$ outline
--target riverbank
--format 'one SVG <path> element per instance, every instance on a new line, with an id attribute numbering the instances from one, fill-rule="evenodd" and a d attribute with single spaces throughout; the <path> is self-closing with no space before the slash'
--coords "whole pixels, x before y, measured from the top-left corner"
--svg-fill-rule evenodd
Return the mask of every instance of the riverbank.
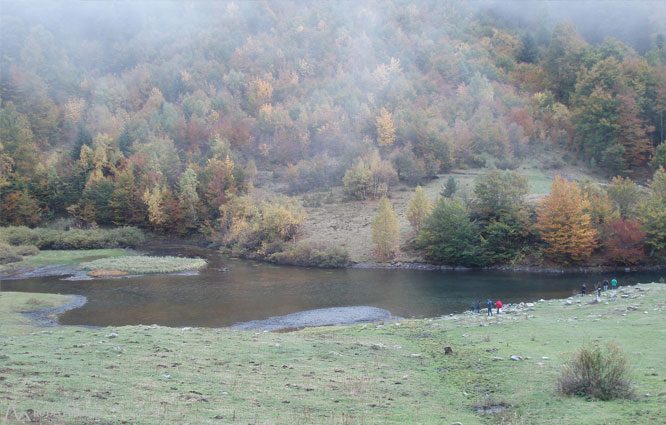
<path id="1" fill-rule="evenodd" d="M 207 424 L 255 423 L 260 424 L 493 424 L 612 423 L 635 424 L 659 423 L 666 414 L 662 355 L 665 350 L 666 284 L 645 284 L 606 292 L 599 303 L 593 296 L 508 305 L 500 318 L 468 313 L 435 318 L 317 328 L 285 333 L 149 326 L 130 326 L 89 329 L 73 327 L 21 327 L 6 335 L 6 324 L 28 319 L 20 311 L 35 309 L 35 302 L 67 303 L 72 299 L 56 295 L 0 293 L 0 368 L 2 415 L 8 407 L 42 421 L 61 421 L 74 424 L 99 422 L 157 424 L 181 422 Z M 613 342 L 627 354 L 638 399 L 603 402 L 560 396 L 556 391 L 556 378 L 570 352 L 595 342 Z M 453 355 L 446 355 L 443 347 L 451 347 Z"/>
<path id="2" fill-rule="evenodd" d="M 393 262 L 389 263 L 375 262 L 361 262 L 350 264 L 348 268 L 357 269 L 403 269 L 407 270 L 444 271 L 494 271 L 507 272 L 561 274 L 568 273 L 626 273 L 635 272 L 666 271 L 666 264 L 630 266 L 594 266 L 562 267 L 558 268 L 552 267 L 516 266 L 496 266 L 469 268 L 470 267 L 439 265 L 420 262 Z"/>

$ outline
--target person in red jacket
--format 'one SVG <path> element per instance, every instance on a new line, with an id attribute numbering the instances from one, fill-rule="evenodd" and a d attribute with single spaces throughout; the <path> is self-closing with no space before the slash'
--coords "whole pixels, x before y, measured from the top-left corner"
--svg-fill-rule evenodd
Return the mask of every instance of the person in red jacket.
<path id="1" fill-rule="evenodd" d="M 503 305 L 501 301 L 499 299 L 496 303 L 497 309 L 497 313 L 499 316 L 500 312 L 500 308 L 501 309 Z"/>

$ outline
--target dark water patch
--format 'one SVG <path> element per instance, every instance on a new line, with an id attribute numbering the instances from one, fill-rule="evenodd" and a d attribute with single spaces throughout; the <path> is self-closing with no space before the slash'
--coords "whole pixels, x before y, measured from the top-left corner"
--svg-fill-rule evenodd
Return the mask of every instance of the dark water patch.
<path id="1" fill-rule="evenodd" d="M 390 311 L 392 315 L 404 317 L 432 317 L 469 310 L 478 299 L 482 307 L 487 299 L 502 300 L 505 304 L 542 299 L 564 298 L 579 292 L 582 282 L 592 289 L 597 282 L 616 277 L 621 285 L 658 281 L 663 272 L 650 272 L 603 274 L 538 274 L 491 271 L 460 271 L 381 269 L 318 269 L 278 266 L 248 261 L 221 258 L 215 251 L 193 246 L 164 245 L 152 248 L 145 253 L 152 255 L 177 255 L 206 258 L 209 264 L 197 274 L 146 275 L 128 278 L 98 278 L 82 281 L 63 281 L 62 277 L 36 276 L 21 280 L 1 280 L 1 290 L 10 291 L 80 294 L 89 300 L 81 307 L 63 314 L 59 323 L 75 325 L 115 326 L 151 323 L 167 326 L 221 327 L 311 310 L 342 307 L 368 306 Z"/>

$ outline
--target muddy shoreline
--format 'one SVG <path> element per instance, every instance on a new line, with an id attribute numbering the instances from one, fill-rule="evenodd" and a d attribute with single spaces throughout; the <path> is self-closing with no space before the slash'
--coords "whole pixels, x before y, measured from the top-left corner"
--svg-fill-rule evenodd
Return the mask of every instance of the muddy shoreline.
<path id="1" fill-rule="evenodd" d="M 51 327 L 66 326 L 59 323 L 59 316 L 67 311 L 81 307 L 86 304 L 87 300 L 86 296 L 76 295 L 67 295 L 74 298 L 67 303 L 60 306 L 31 311 L 22 312 L 23 315 L 35 321 L 37 327 Z M 90 327 L 88 326 L 80 326 L 83 327 Z"/>

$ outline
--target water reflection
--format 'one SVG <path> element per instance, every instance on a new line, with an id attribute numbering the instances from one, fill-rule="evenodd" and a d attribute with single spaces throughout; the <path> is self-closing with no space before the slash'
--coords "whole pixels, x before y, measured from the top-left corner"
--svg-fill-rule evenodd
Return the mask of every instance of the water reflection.
<path id="1" fill-rule="evenodd" d="M 324 270 L 274 266 L 239 260 L 222 259 L 211 250 L 180 246 L 162 246 L 151 249 L 153 254 L 199 256 L 209 259 L 209 266 L 194 276 L 172 275 L 143 276 L 129 279 L 100 279 L 85 281 L 64 281 L 54 277 L 2 282 L 2 291 L 16 291 L 79 294 L 88 297 L 88 303 L 81 308 L 65 313 L 61 318 L 62 323 L 101 326 L 111 325 L 156 324 L 171 326 L 194 326 L 221 327 L 244 321 L 255 320 L 318 308 L 365 305 L 387 309 L 394 315 L 409 317 L 430 317 L 468 309 L 471 303 L 481 299 L 482 306 L 487 298 L 509 302 L 566 297 L 579 290 L 581 283 L 586 282 L 590 288 L 608 276 L 596 275 L 560 275 L 484 272 L 453 272 L 398 270 Z M 625 273 L 617 276 L 621 285 L 659 280 L 660 273 L 649 273 Z"/>

